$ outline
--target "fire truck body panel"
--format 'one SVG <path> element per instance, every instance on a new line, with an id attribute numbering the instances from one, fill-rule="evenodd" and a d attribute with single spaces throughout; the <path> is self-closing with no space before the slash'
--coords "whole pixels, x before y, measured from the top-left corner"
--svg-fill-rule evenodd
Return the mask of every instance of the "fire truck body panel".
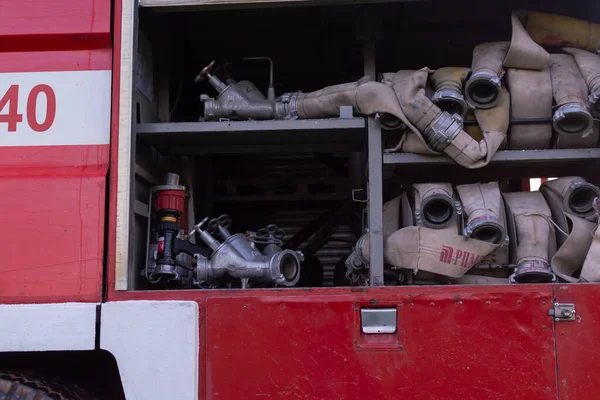
<path id="1" fill-rule="evenodd" d="M 129 184 L 132 171 L 125 167 L 131 158 L 132 90 L 134 3 L 114 0 L 114 23 L 111 42 L 111 0 L 60 0 L 32 2 L 5 0 L 0 18 L 0 98 L 14 89 L 17 112 L 0 109 L 0 115 L 23 115 L 14 129 L 0 122 L 0 237 L 4 262 L 0 264 L 0 321 L 10 327 L 0 331 L 0 352 L 107 350 L 116 358 L 126 399 L 188 399 L 273 398 L 374 399 L 403 397 L 419 399 L 588 399 L 600 392 L 597 347 L 600 291 L 596 285 L 544 285 L 455 287 L 333 288 L 237 291 L 233 290 L 127 291 L 130 209 Z M 391 311 L 395 316 L 395 331 L 376 336 L 363 332 L 361 309 Z M 555 302 L 576 304 L 578 320 L 571 323 L 554 322 L 549 313 Z M 53 95 L 56 103 L 52 124 L 46 125 Z"/>
<path id="2" fill-rule="evenodd" d="M 0 267 L 0 294 L 3 303 L 34 303 L 64 301 L 101 301 L 105 225 L 106 182 L 109 160 L 112 54 L 110 46 L 111 1 L 107 0 L 91 2 L 70 0 L 30 2 L 8 0 L 2 4 L 0 19 L 1 50 L 0 55 L 0 96 L 4 99 L 0 129 L 0 196 L 2 239 L 4 261 Z"/>

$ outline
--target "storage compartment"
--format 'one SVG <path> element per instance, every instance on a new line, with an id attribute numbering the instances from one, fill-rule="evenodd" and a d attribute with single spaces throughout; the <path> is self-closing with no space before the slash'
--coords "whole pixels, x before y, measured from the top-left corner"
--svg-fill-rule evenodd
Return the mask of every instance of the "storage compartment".
<path id="1" fill-rule="evenodd" d="M 241 9 L 225 9 L 141 7 L 138 11 L 133 100 L 133 145 L 134 169 L 131 201 L 130 258 L 126 289 L 201 289 L 372 285 L 500 283 L 522 283 L 564 280 L 552 273 L 548 260 L 548 276 L 528 269 L 523 276 L 517 239 L 529 234 L 520 230 L 522 213 L 537 214 L 555 248 L 573 231 L 558 209 L 539 207 L 516 213 L 506 199 L 516 192 L 537 192 L 537 201 L 547 201 L 549 195 L 526 187 L 530 178 L 581 177 L 575 182 L 599 183 L 593 172 L 600 164 L 597 127 L 585 140 L 567 141 L 552 128 L 552 114 L 560 103 L 547 97 L 549 115 L 520 114 L 514 102 L 507 102 L 508 134 L 487 166 L 464 167 L 443 153 L 431 155 L 408 151 L 409 128 L 381 106 L 373 114 L 360 107 L 364 98 L 380 100 L 379 92 L 331 96 L 345 87 L 330 88 L 315 101 L 306 101 L 305 94 L 351 82 L 366 83 L 365 74 L 379 85 L 398 71 L 465 67 L 459 91 L 472 76 L 473 48 L 482 43 L 512 41 L 511 13 L 520 8 L 589 19 L 593 4 L 573 5 L 510 1 L 483 7 L 478 2 L 434 2 L 418 1 L 328 6 L 253 8 L 250 1 Z M 474 102 L 473 98 L 462 99 L 466 112 L 448 111 L 465 118 L 449 118 L 447 124 L 456 123 L 484 146 L 487 130 L 466 107 Z M 429 232 L 439 249 L 433 252 L 434 264 L 390 255 L 412 252 L 409 243 Z M 498 230 L 472 225 L 468 199 L 481 202 L 498 220 Z M 546 126 L 547 146 L 519 147 L 515 126 L 526 132 Z M 427 99 L 432 99 L 438 83 L 446 78 L 425 73 Z M 477 239 L 486 244 L 469 251 L 458 248 L 467 241 L 467 232 L 473 233 L 467 248 Z M 578 195 L 584 208 L 593 202 L 593 190 Z M 431 189 L 417 184 L 438 183 L 432 202 L 424 202 Z M 410 227 L 415 233 L 389 240 L 391 233 Z M 489 190 L 491 195 L 473 200 L 473 191 Z M 502 87 L 511 87 L 506 79 L 516 79 L 510 71 L 502 80 Z M 434 267 L 435 262 L 451 265 L 454 272 Z M 562 53 L 561 47 L 543 46 L 551 54 Z M 428 243 L 416 241 L 420 256 Z M 452 230 L 447 239 L 437 229 Z M 579 278 L 580 271 L 570 271 L 571 277 Z M 485 100 L 487 87 L 478 91 Z M 423 215 L 422 203 L 431 208 Z M 489 200 L 497 203 L 491 212 Z"/>

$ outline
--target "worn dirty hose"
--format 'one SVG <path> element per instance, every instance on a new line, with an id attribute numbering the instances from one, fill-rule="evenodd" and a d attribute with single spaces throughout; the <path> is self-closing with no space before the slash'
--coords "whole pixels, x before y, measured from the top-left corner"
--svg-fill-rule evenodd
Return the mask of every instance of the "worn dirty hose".
<path id="1" fill-rule="evenodd" d="M 592 133 L 593 125 L 593 118 L 590 113 L 587 105 L 588 89 L 587 85 L 572 55 L 564 54 L 552 54 L 550 57 L 550 70 L 552 81 L 553 93 L 557 108 L 553 116 L 553 125 L 555 129 L 559 134 L 568 135 L 576 135 L 582 137 L 586 137 Z"/>
<path id="2" fill-rule="evenodd" d="M 432 102 L 438 106 L 443 111 L 453 114 L 457 114 L 464 118 L 469 108 L 463 95 L 463 86 L 470 71 L 469 68 L 451 67 L 437 69 L 431 76 L 430 79 L 435 89 L 435 92 L 432 98 Z"/>
<path id="3" fill-rule="evenodd" d="M 456 187 L 458 193 L 467 219 L 464 231 L 465 237 L 501 245 L 506 239 L 506 227 L 504 223 L 502 211 L 504 207 L 502 196 L 497 183 L 481 183 L 462 185 Z"/>
<path id="4" fill-rule="evenodd" d="M 505 193 L 504 197 L 514 219 L 517 236 L 516 267 L 512 279 L 518 283 L 544 283 L 554 281 L 554 276 L 550 267 L 550 260 L 556 250 L 556 240 L 554 232 L 551 228 L 551 212 L 543 196 L 538 190 L 534 192 L 525 192 Z"/>
<path id="5" fill-rule="evenodd" d="M 511 96 L 511 111 L 513 119 L 524 119 L 543 118 L 550 119 L 552 115 L 552 87 L 550 71 L 547 67 L 540 71 L 511 68 L 507 70 L 507 82 Z M 548 123 L 532 124 L 512 124 L 509 135 L 509 149 L 514 150 L 528 150 L 547 149 L 551 148 L 552 130 L 552 124 Z"/>
<path id="6" fill-rule="evenodd" d="M 449 226 L 455 216 L 455 211 L 452 185 L 447 183 L 429 183 L 425 184 L 417 184 L 413 185 L 415 208 L 415 217 L 417 225 L 424 226 L 435 229 L 440 229 Z"/>
<path id="7" fill-rule="evenodd" d="M 592 114 L 596 117 L 600 117 L 600 56 L 596 54 L 587 51 L 574 48 L 565 48 L 564 51 L 570 54 L 574 57 L 579 69 L 587 84 L 589 93 L 588 101 L 589 101 Z"/>
<path id="8" fill-rule="evenodd" d="M 502 68 L 503 61 L 510 44 L 509 42 L 492 42 L 477 45 L 474 49 L 471 69 L 472 73 L 465 86 L 465 92 L 467 100 L 473 107 L 482 109 L 494 107 L 498 102 L 499 93 L 504 72 Z"/>
<path id="9" fill-rule="evenodd" d="M 563 177 L 545 182 L 540 187 L 541 191 L 549 190 L 555 193 L 563 202 L 562 206 L 565 211 L 581 218 L 591 217 L 595 212 L 593 206 L 595 197 L 600 197 L 600 188 L 588 182 L 583 177 L 574 177 Z"/>
<path id="10" fill-rule="evenodd" d="M 527 14 L 526 30 L 535 42 L 543 45 L 556 46 L 570 46 L 583 49 L 594 52 L 600 49 L 600 25 L 591 23 L 586 21 L 565 16 L 547 13 L 528 11 Z"/>

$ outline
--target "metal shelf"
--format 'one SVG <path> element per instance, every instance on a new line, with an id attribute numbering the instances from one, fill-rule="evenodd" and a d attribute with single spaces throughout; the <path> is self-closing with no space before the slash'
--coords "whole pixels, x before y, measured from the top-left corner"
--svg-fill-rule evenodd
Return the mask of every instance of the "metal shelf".
<path id="1" fill-rule="evenodd" d="M 366 122 L 364 118 L 331 118 L 327 119 L 279 121 L 243 121 L 209 122 L 157 123 L 142 123 L 137 125 L 137 136 L 164 154 L 177 156 L 209 154 L 244 154 L 332 152 L 361 151 L 364 147 L 366 135 Z"/>
<path id="2" fill-rule="evenodd" d="M 498 164 L 509 163 L 513 166 L 515 163 L 524 164 L 529 164 L 543 162 L 562 163 L 588 161 L 595 159 L 600 159 L 600 149 L 595 148 L 591 149 L 561 149 L 539 150 L 522 150 L 500 151 L 495 154 L 490 163 L 495 165 Z M 434 156 L 405 153 L 395 153 L 393 154 L 384 154 L 383 159 L 383 164 L 405 165 L 452 165 L 457 164 L 446 156 Z"/>

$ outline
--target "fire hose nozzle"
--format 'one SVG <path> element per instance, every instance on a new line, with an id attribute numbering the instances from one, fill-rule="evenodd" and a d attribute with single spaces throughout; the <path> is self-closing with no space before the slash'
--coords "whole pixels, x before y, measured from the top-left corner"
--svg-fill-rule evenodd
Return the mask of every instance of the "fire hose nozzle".
<path id="1" fill-rule="evenodd" d="M 442 152 L 444 151 L 462 130 L 463 126 L 463 119 L 457 114 L 452 115 L 444 111 L 430 123 L 423 133 L 423 136 L 430 148 L 435 151 Z"/>

